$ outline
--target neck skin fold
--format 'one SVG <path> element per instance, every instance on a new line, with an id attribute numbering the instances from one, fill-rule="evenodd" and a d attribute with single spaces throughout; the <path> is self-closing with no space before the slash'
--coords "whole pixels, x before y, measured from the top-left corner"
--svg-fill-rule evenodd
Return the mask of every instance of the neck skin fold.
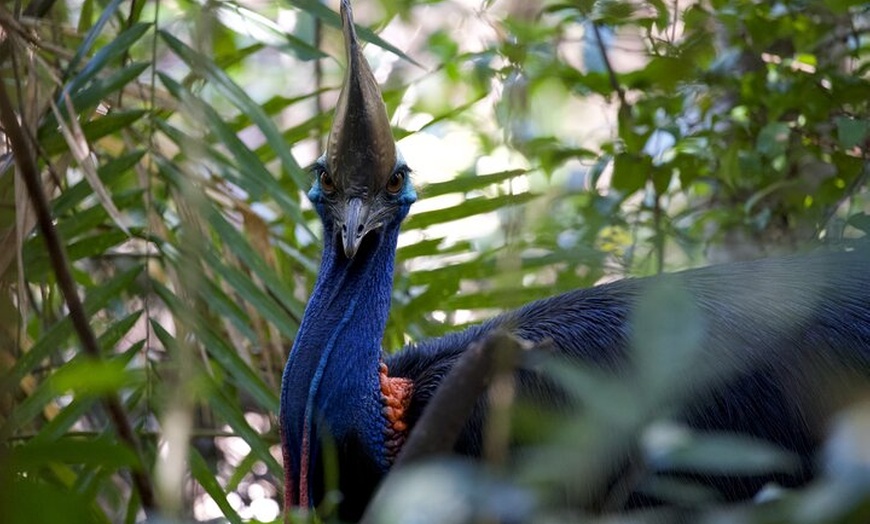
<path id="1" fill-rule="evenodd" d="M 310 506 L 310 471 L 319 451 L 319 435 L 326 433 L 335 441 L 357 438 L 373 455 L 372 460 L 386 468 L 385 438 L 378 370 L 381 357 L 381 343 L 389 312 L 396 245 L 399 227 L 397 222 L 368 234 L 356 256 L 349 260 L 342 254 L 340 241 L 330 225 L 325 225 L 323 258 L 317 280 L 284 371 L 281 398 L 281 424 L 286 476 L 285 504 Z"/>

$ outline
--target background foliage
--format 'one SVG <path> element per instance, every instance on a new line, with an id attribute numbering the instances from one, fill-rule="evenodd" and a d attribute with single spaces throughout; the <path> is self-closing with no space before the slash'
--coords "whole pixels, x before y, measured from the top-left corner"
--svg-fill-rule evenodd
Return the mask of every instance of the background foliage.
<path id="1" fill-rule="evenodd" d="M 131 522 L 144 516 L 131 471 L 145 472 L 165 516 L 203 520 L 220 514 L 230 521 L 277 519 L 281 472 L 275 425 L 281 371 L 317 270 L 319 225 L 304 196 L 310 178 L 304 167 L 316 157 L 328 128 L 343 60 L 334 5 L 315 2 L 37 1 L 0 6 L 3 85 L 37 166 L 90 328 L 98 338 L 101 356 L 83 352 L 23 182 L 27 174 L 10 146 L 13 130 L 4 122 L 0 180 L 0 522 Z M 371 30 L 362 31 L 404 151 L 425 197 L 405 224 L 385 348 L 448 331 L 501 309 L 605 279 L 805 248 L 814 242 L 847 243 L 870 230 L 867 183 L 870 140 L 868 61 L 870 14 L 865 3 L 846 0 L 767 2 L 716 0 L 696 2 L 416 2 L 356 2 L 357 21 Z M 789 521 L 801 507 L 790 500 L 763 514 L 742 507 L 734 518 Z M 860 494 L 822 512 L 820 519 L 853 517 L 868 501 Z M 137 450 L 118 437 L 119 420 L 104 408 L 113 395 L 134 432 Z M 757 451 L 744 443 L 707 442 L 707 456 Z M 522 472 L 528 485 L 545 485 L 566 471 L 542 473 L 530 467 Z M 595 455 L 595 439 L 582 452 Z"/>

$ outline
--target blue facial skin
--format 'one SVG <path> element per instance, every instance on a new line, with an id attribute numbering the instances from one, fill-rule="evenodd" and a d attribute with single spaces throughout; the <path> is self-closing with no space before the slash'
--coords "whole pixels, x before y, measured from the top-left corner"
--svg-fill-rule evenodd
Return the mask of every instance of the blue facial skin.
<path id="1" fill-rule="evenodd" d="M 404 176 L 403 188 L 395 194 L 383 189 L 369 198 L 370 210 L 369 219 L 383 224 L 367 233 L 357 255 L 349 260 L 344 254 L 336 227 L 347 196 L 336 190 L 328 194 L 324 191 L 318 175 L 308 195 L 324 224 L 324 249 L 317 280 L 284 371 L 281 404 L 282 434 L 289 482 L 312 504 L 316 502 L 309 497 L 313 488 L 311 471 L 321 452 L 320 439 L 327 435 L 334 441 L 353 441 L 366 452 L 373 464 L 384 471 L 388 468 L 383 407 L 380 389 L 379 366 L 381 359 L 381 342 L 389 313 L 395 252 L 400 225 L 417 196 L 408 176 L 409 170 L 400 157 L 395 170 Z"/>
<path id="2" fill-rule="evenodd" d="M 393 225 L 394 222 L 400 223 L 407 215 L 411 206 L 417 199 L 417 194 L 410 178 L 410 169 L 405 162 L 401 154 L 397 152 L 397 162 L 393 172 L 401 172 L 404 176 L 404 185 L 401 191 L 393 195 L 383 189 L 380 195 L 388 206 L 395 206 L 396 210 L 393 214 L 393 220 L 388 221 L 388 225 Z M 313 184 L 307 195 L 318 213 L 325 227 L 331 227 L 334 221 L 333 213 L 329 212 L 329 198 L 323 191 L 319 177 L 315 177 Z M 324 154 L 315 163 L 314 172 L 318 173 L 326 168 L 326 158 Z"/>

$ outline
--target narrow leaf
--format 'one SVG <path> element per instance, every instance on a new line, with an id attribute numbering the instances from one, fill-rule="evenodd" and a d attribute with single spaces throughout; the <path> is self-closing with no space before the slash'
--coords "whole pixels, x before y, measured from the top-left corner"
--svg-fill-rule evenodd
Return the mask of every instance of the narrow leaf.
<path id="1" fill-rule="evenodd" d="M 82 124 L 83 134 L 89 141 L 93 142 L 130 126 L 148 113 L 144 110 L 130 110 L 128 111 L 116 111 Z M 66 141 L 58 129 L 48 129 L 44 127 L 40 129 L 39 141 L 47 155 L 55 155 L 64 152 L 66 148 Z"/>
<path id="2" fill-rule="evenodd" d="M 10 456 L 18 468 L 32 468 L 41 466 L 51 462 L 56 462 L 70 464 L 84 464 L 95 465 L 115 469 L 134 466 L 138 465 L 136 454 L 121 444 L 104 437 L 93 439 L 66 438 L 48 443 L 35 443 L 31 441 L 24 445 L 15 448 L 15 453 Z"/>
<path id="3" fill-rule="evenodd" d="M 259 193 L 268 195 L 275 200 L 284 211 L 298 223 L 304 224 L 298 202 L 294 201 L 281 186 L 259 158 L 247 147 L 229 127 L 221 116 L 212 108 L 172 79 L 165 75 L 159 74 L 161 81 L 171 93 L 190 109 L 192 113 L 203 119 L 208 126 L 209 130 L 223 142 L 239 166 L 239 172 L 244 181 L 254 184 Z M 178 173 L 177 167 L 163 163 L 160 167 L 167 173 Z"/>
<path id="4" fill-rule="evenodd" d="M 210 375 L 205 374 L 203 378 L 209 383 L 207 403 L 233 430 L 251 446 L 251 450 L 264 462 L 272 473 L 276 475 L 281 475 L 282 471 L 281 467 L 271 454 L 268 446 L 261 435 L 254 430 L 246 420 L 242 411 L 225 393 L 226 388 L 215 382 Z M 171 348 L 175 351 L 182 351 L 175 339 L 157 322 L 152 319 L 151 324 L 155 334 L 166 347 Z M 277 398 L 276 405 L 271 412 L 277 412 Z"/>
<path id="5" fill-rule="evenodd" d="M 128 152 L 117 158 L 113 158 L 97 168 L 97 173 L 104 185 L 110 187 L 124 174 L 128 173 L 131 168 L 144 156 L 145 150 L 140 149 Z M 62 215 L 90 195 L 90 190 L 87 181 L 82 181 L 64 192 L 53 202 L 53 211 L 56 216 Z"/>
<path id="6" fill-rule="evenodd" d="M 467 200 L 458 205 L 412 215 L 406 222 L 405 230 L 421 229 L 430 226 L 499 210 L 511 205 L 521 205 L 537 198 L 538 194 L 530 193 L 523 193 L 516 195 L 503 195 L 493 198 L 476 198 Z"/>
<path id="7" fill-rule="evenodd" d="M 56 105 L 52 103 L 51 108 L 58 121 L 61 133 L 68 145 L 71 152 L 81 168 L 83 174 L 106 211 L 118 227 L 128 235 L 129 231 L 119 210 L 114 204 L 108 191 L 98 176 L 96 165 L 83 131 L 76 118 L 72 118 L 67 126 Z M 67 95 L 64 100 L 69 115 L 75 115 L 75 110 L 70 99 Z"/>
<path id="8" fill-rule="evenodd" d="M 76 53 L 68 65 L 65 77 L 69 78 L 70 73 L 75 70 L 94 44 L 97 38 L 111 17 L 115 15 L 115 12 L 124 0 L 111 0 L 103 9 L 99 19 L 89 31 L 81 45 L 77 48 Z"/>
<path id="9" fill-rule="evenodd" d="M 315 0 L 295 0 L 293 5 L 321 19 L 325 23 L 330 26 L 339 29 L 341 28 L 341 22 L 339 14 L 333 11 L 320 2 Z M 388 51 L 417 66 L 422 67 L 419 63 L 396 47 L 383 39 L 367 27 L 356 25 L 357 33 L 362 40 L 372 43 Z"/>
<path id="10" fill-rule="evenodd" d="M 65 342 L 74 331 L 70 319 L 66 317 L 49 328 L 35 344 L 17 360 L 15 364 L 4 376 L 0 377 L 0 393 L 15 384 L 39 365 L 41 361 L 53 353 L 63 348 Z M 83 303 L 85 313 L 90 316 L 103 309 L 110 301 L 119 299 L 138 276 L 142 274 L 142 266 L 137 265 L 97 287 L 89 289 L 88 293 Z"/>
<path id="11" fill-rule="evenodd" d="M 242 519 L 229 503 L 226 497 L 226 494 L 218 482 L 213 472 L 209 469 L 208 465 L 198 451 L 194 447 L 190 447 L 189 454 L 191 472 L 196 480 L 208 494 L 220 509 L 225 517 L 232 523 L 237 524 L 241 524 Z"/>
<path id="12" fill-rule="evenodd" d="M 21 402 L 11 414 L 0 429 L 0 438 L 6 437 L 37 416 L 49 402 L 57 397 L 59 388 L 54 384 L 54 375 L 48 379 L 44 381 Z M 100 336 L 99 343 L 104 350 L 116 344 L 132 327 L 141 315 L 141 311 L 138 311 L 113 324 L 109 329 Z M 128 363 L 132 355 L 118 359 L 122 369 Z"/>
<path id="13" fill-rule="evenodd" d="M 275 151 L 280 159 L 285 172 L 291 177 L 300 189 L 307 186 L 307 177 L 292 155 L 289 146 L 285 141 L 274 123 L 257 103 L 221 69 L 208 59 L 194 50 L 166 31 L 160 31 L 160 35 L 171 49 L 195 71 L 205 75 L 214 85 L 221 92 L 238 108 L 244 113 L 248 114 L 264 135 L 267 141 Z"/>
<path id="14" fill-rule="evenodd" d="M 264 408 L 272 412 L 276 412 L 278 408 L 278 396 L 265 383 L 261 377 L 242 360 L 235 348 L 230 345 L 225 336 L 219 333 L 213 328 L 211 323 L 207 322 L 188 307 L 184 306 L 175 294 L 164 286 L 155 283 L 154 290 L 174 314 L 191 322 L 193 328 L 208 352 L 230 375 L 234 377 L 240 387 L 248 393 Z"/>
<path id="15" fill-rule="evenodd" d="M 98 50 L 82 70 L 70 80 L 62 96 L 75 93 L 105 68 L 110 61 L 121 58 L 128 53 L 130 49 L 151 27 L 150 23 L 137 22 L 122 32 L 114 36 L 110 42 Z"/>
<path id="16" fill-rule="evenodd" d="M 479 190 L 526 174 L 526 170 L 510 170 L 496 173 L 481 175 L 467 175 L 459 176 L 447 181 L 426 185 L 421 191 L 426 198 L 429 198 L 451 193 L 466 193 L 475 190 Z"/>
<path id="17" fill-rule="evenodd" d="M 103 79 L 98 79 L 93 82 L 90 87 L 81 90 L 72 96 L 73 105 L 81 111 L 87 108 L 93 107 L 105 100 L 112 94 L 125 88 L 141 75 L 147 68 L 151 66 L 150 62 L 135 62 L 120 69 Z"/>

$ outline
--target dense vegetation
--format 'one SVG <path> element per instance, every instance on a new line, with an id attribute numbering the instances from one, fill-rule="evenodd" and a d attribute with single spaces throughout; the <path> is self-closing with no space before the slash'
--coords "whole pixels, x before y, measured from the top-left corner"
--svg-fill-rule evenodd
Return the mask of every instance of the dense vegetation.
<path id="1" fill-rule="evenodd" d="M 286 3 L 87 0 L 73 2 L 36 1 L 0 5 L 0 113 L 3 137 L 0 161 L 0 522 L 130 522 L 143 517 L 142 501 L 152 497 L 163 514 L 176 519 L 276 520 L 282 475 L 275 423 L 281 370 L 315 276 L 319 256 L 318 223 L 304 196 L 311 180 L 305 168 L 320 152 L 341 76 L 342 50 L 334 5 L 305 0 Z M 848 244 L 870 232 L 870 52 L 870 8 L 852 0 L 761 2 L 733 0 L 674 1 L 493 2 L 358 0 L 356 14 L 375 72 L 383 82 L 389 111 L 423 198 L 405 224 L 385 348 L 398 348 L 407 340 L 440 334 L 504 308 L 605 279 L 809 248 L 818 243 Z M 590 458 L 607 454 L 618 429 L 621 438 L 673 434 L 644 417 L 663 396 L 649 390 L 641 403 L 631 385 L 561 370 L 595 409 L 590 418 L 553 430 L 554 442 L 535 464 L 492 465 L 487 474 L 442 466 L 423 472 L 429 499 L 456 500 L 444 486 L 487 486 L 473 500 L 510 495 L 509 511 L 537 511 L 541 519 L 573 518 L 554 500 L 534 510 L 517 491 L 592 476 Z M 865 520 L 870 507 L 867 466 L 847 453 L 846 464 L 818 485 L 762 507 L 716 508 L 741 522 Z M 666 459 L 720 471 L 789 467 L 778 449 L 724 437 L 692 440 Z M 657 487 L 683 504 L 711 509 L 710 495 L 687 483 Z M 678 382 L 682 368 L 651 364 L 647 384 Z M 649 304 L 652 362 L 678 357 L 656 342 L 655 304 Z M 44 190 L 44 210 L 27 185 L 40 182 Z M 416 501 L 413 477 L 399 499 Z"/>

